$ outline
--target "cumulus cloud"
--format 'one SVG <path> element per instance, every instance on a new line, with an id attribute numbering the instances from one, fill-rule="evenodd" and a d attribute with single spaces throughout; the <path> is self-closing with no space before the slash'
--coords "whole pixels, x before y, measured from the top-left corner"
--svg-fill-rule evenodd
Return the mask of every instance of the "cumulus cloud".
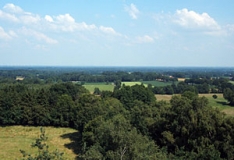
<path id="1" fill-rule="evenodd" d="M 24 11 L 18 6 L 13 5 L 15 4 L 10 3 L 8 4 L 6 4 L 3 8 L 4 10 L 15 13 L 21 13 Z"/>
<path id="2" fill-rule="evenodd" d="M 112 27 L 108 27 L 100 26 L 99 29 L 103 32 L 109 34 L 120 36 L 122 34 L 117 33 Z"/>
<path id="3" fill-rule="evenodd" d="M 39 15 L 26 14 L 20 17 L 22 23 L 23 22 L 25 24 L 32 24 L 39 23 L 41 19 Z"/>
<path id="4" fill-rule="evenodd" d="M 137 19 L 138 17 L 139 11 L 135 5 L 133 4 L 129 5 L 131 6 L 125 6 L 125 11 L 128 12 L 128 13 L 131 17 L 133 19 Z"/>
<path id="5" fill-rule="evenodd" d="M 137 43 L 153 43 L 154 41 L 155 40 L 151 37 L 147 35 L 143 35 L 145 36 L 140 36 L 135 39 L 137 39 Z"/>
<path id="6" fill-rule="evenodd" d="M 0 11 L 0 19 L 3 19 L 14 22 L 19 22 L 19 20 L 15 15 L 4 12 L 1 10 Z"/>
<path id="7" fill-rule="evenodd" d="M 179 25 L 185 28 L 196 29 L 216 30 L 219 30 L 220 28 L 220 27 L 215 20 L 206 13 L 199 14 L 194 11 L 189 11 L 189 10 L 185 8 L 186 9 L 178 10 L 176 12 L 174 18 L 174 22 Z"/>
<path id="8" fill-rule="evenodd" d="M 54 44 L 58 43 L 58 41 L 49 37 L 44 34 L 34 30 L 25 28 L 22 28 L 20 32 L 26 36 L 31 36 L 40 41 L 46 42 L 46 43 L 50 44 Z"/>
<path id="9" fill-rule="evenodd" d="M 69 23 L 74 23 L 75 21 L 75 19 L 71 16 L 69 15 L 71 14 L 66 14 L 64 15 L 60 15 L 56 17 L 57 21 L 64 23 L 64 22 Z"/>
<path id="10" fill-rule="evenodd" d="M 0 25 L 0 39 L 7 40 L 11 39 L 11 37 L 8 33 L 4 31 L 4 30 Z"/>
<path id="11" fill-rule="evenodd" d="M 37 14 L 28 12 L 17 6 L 13 4 L 6 4 L 0 12 L 0 20 L 4 20 L 5 22 L 9 21 L 18 25 L 12 25 L 11 29 L 14 28 L 11 32 L 7 33 L 1 28 L 1 38 L 5 37 L 5 39 L 18 36 L 19 37 L 29 37 L 33 38 L 38 41 L 43 42 L 50 44 L 55 44 L 59 42 L 54 38 L 55 34 L 53 34 L 53 39 L 50 33 L 67 33 L 65 34 L 74 33 L 78 36 L 90 36 L 90 33 L 94 35 L 99 35 L 104 34 L 102 35 L 118 36 L 122 36 L 120 33 L 116 32 L 114 28 L 102 26 L 98 27 L 94 24 L 88 24 L 85 22 L 76 22 L 75 18 L 70 15 L 69 13 L 56 15 L 46 15 L 43 17 Z M 135 5 L 131 4 L 130 8 L 132 16 L 135 16 L 139 12 L 135 6 Z"/>
<path id="12" fill-rule="evenodd" d="M 51 16 L 47 15 L 45 16 L 45 20 L 49 22 L 53 22 L 53 18 Z"/>
<path id="13" fill-rule="evenodd" d="M 16 6 L 13 4 L 7 4 L 3 7 L 4 11 L 0 10 L 0 18 L 6 20 L 13 22 L 17 22 L 25 24 L 33 24 L 38 23 L 41 19 L 39 15 L 36 15 L 29 12 L 26 12 L 18 6 Z"/>

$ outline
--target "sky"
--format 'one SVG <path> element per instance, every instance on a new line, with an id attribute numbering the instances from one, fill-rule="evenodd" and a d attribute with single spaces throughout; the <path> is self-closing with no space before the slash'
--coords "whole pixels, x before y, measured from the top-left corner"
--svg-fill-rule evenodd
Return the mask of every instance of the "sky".
<path id="1" fill-rule="evenodd" d="M 230 0 L 196 0 L 192 1 L 184 0 L 130 0 L 42 0 L 0 0 L 0 66 L 153 66 L 180 67 L 193 66 L 197 67 L 201 66 L 216 67 L 234 67 L 234 3 Z"/>

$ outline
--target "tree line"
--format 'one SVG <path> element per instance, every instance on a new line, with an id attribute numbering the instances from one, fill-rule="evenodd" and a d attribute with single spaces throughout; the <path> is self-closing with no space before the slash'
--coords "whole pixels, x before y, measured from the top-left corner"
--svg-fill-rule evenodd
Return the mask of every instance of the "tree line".
<path id="1" fill-rule="evenodd" d="M 157 101 L 154 94 L 150 88 L 143 85 L 125 86 L 117 83 L 113 92 L 105 91 L 98 96 L 91 94 L 81 85 L 65 82 L 67 83 L 56 83 L 48 87 L 34 88 L 21 83 L 4 85 L 0 86 L 0 125 L 23 125 L 69 127 L 77 129 L 81 134 L 80 146 L 76 146 L 80 149 L 80 158 L 83 159 L 234 159 L 234 118 L 226 116 L 218 110 L 211 107 L 205 97 L 198 97 L 198 93 L 186 88 L 180 95 L 173 96 L 169 104 L 163 101 Z M 233 96 L 233 88 L 224 88 L 230 91 L 229 97 Z"/>

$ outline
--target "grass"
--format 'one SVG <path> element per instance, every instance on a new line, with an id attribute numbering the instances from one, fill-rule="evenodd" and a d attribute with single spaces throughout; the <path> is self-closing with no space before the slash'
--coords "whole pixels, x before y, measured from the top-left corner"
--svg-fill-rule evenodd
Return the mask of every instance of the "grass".
<path id="1" fill-rule="evenodd" d="M 40 134 L 40 127 L 35 127 L 15 126 L 9 126 L 5 127 L 0 127 L 0 159 L 5 160 L 10 160 L 21 159 L 22 157 L 22 153 L 21 155 L 20 150 L 24 150 L 28 153 L 32 154 L 37 153 L 37 149 L 35 148 L 31 148 L 31 145 Z M 58 149 L 59 151 L 64 153 L 64 158 L 69 160 L 70 159 L 75 159 L 77 156 L 72 149 L 67 149 L 69 148 L 65 146 L 72 143 L 71 139 L 65 136 L 66 138 L 62 137 L 62 136 L 76 133 L 77 131 L 73 129 L 65 128 L 44 127 L 45 129 L 46 135 L 48 138 L 47 144 L 48 144 L 50 148 L 48 149 L 51 151 L 55 151 L 53 150 Z"/>
<path id="2" fill-rule="evenodd" d="M 141 85 L 143 83 L 138 81 L 134 81 L 132 82 L 123 82 L 120 84 L 127 86 Z M 146 86 L 147 86 L 147 85 L 146 84 Z"/>
<path id="3" fill-rule="evenodd" d="M 181 82 L 185 81 L 186 78 L 177 78 L 179 82 Z"/>
<path id="4" fill-rule="evenodd" d="M 93 90 L 96 88 L 98 88 L 102 91 L 113 91 L 114 87 L 114 85 L 113 84 L 99 83 L 85 83 L 85 85 L 83 85 L 86 89 L 90 91 L 91 93 L 95 91 Z"/>
<path id="5" fill-rule="evenodd" d="M 135 82 L 122 82 L 122 84 L 125 84 L 127 86 L 132 86 L 137 84 L 140 85 L 143 83 L 145 87 L 147 87 L 149 83 L 150 84 L 153 86 L 157 86 L 158 87 L 170 85 L 173 83 L 171 82 L 167 82 L 153 81 L 141 81 L 143 82 L 137 81 L 133 81 Z M 175 83 L 177 83 L 176 81 Z"/>
<path id="6" fill-rule="evenodd" d="M 143 81 L 143 84 L 150 84 L 154 86 L 160 87 L 163 86 L 172 85 L 172 82 L 167 82 L 153 81 Z M 175 82 L 175 84 L 177 83 L 179 82 Z"/>
<path id="7" fill-rule="evenodd" d="M 208 99 L 209 103 L 209 105 L 213 107 L 213 108 L 217 108 L 221 111 L 227 114 L 227 115 L 234 116 L 234 107 L 230 106 L 227 101 L 223 98 L 223 94 L 216 94 L 218 97 L 219 98 L 215 99 L 212 97 L 214 94 L 199 94 L 200 97 L 204 96 L 205 97 Z M 155 95 L 158 101 L 163 100 L 169 102 L 172 96 L 173 95 Z"/>
<path id="8" fill-rule="evenodd" d="M 234 84 L 234 81 L 230 80 L 229 83 Z"/>
<path id="9" fill-rule="evenodd" d="M 114 84 L 112 83 L 106 84 L 106 82 L 103 82 L 99 83 L 85 83 L 83 86 L 92 93 L 93 92 L 95 88 L 99 88 L 102 91 L 113 91 L 114 87 Z M 146 88 L 149 85 L 147 84 L 152 84 L 154 86 L 165 86 L 170 85 L 173 83 L 171 82 L 167 82 L 151 81 L 144 81 L 142 82 L 138 81 L 135 81 L 131 82 L 122 82 L 122 86 L 123 84 L 127 86 L 140 85 L 143 83 Z M 177 83 L 179 82 L 174 82 Z"/>

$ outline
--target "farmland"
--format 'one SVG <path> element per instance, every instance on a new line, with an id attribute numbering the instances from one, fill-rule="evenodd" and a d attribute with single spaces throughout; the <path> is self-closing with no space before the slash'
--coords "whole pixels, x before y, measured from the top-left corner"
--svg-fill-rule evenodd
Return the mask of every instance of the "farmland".
<path id="1" fill-rule="evenodd" d="M 113 91 L 114 87 L 114 85 L 110 83 L 111 84 L 106 84 L 105 82 L 103 83 L 85 83 L 85 85 L 83 85 L 84 87 L 92 93 L 96 87 L 97 88 L 98 88 L 102 91 Z"/>
<path id="2" fill-rule="evenodd" d="M 112 83 L 108 83 L 102 82 L 104 83 L 85 83 L 83 86 L 92 93 L 93 92 L 95 88 L 99 88 L 102 91 L 113 91 L 114 87 L 114 84 Z M 158 86 L 158 87 L 170 85 L 173 83 L 171 82 L 167 82 L 151 81 L 141 81 L 143 82 L 138 81 L 135 81 L 131 82 L 121 82 L 122 85 L 130 86 L 137 85 L 135 84 L 139 85 L 143 84 L 146 88 L 148 84 L 151 84 L 153 86 Z"/>
<path id="3" fill-rule="evenodd" d="M 31 154 L 37 153 L 37 148 L 31 148 L 31 144 L 36 141 L 34 140 L 39 137 L 40 133 L 40 127 L 17 126 L 16 126 L 9 126 L 5 127 L 0 127 L 0 159 L 13 160 L 22 157 L 20 150 L 24 150 Z M 59 151 L 64 153 L 64 158 L 69 160 L 70 159 L 75 159 L 77 156 L 73 151 L 72 149 L 75 143 L 71 140 L 71 136 L 75 136 L 79 133 L 76 130 L 67 128 L 63 128 L 45 127 L 46 134 L 48 137 L 48 141 L 47 141 L 50 148 L 48 149 L 51 151 L 58 149 Z"/>
<path id="4" fill-rule="evenodd" d="M 234 116 L 234 107 L 230 107 L 232 106 L 228 105 L 228 102 L 223 98 L 223 94 L 215 94 L 219 97 L 216 99 L 212 98 L 213 94 L 199 94 L 200 97 L 204 96 L 205 97 L 208 99 L 209 103 L 209 105 L 215 108 L 221 109 L 220 110 L 228 115 L 230 115 Z M 173 95 L 155 95 L 158 101 L 163 100 L 169 102 L 172 96 Z"/>

